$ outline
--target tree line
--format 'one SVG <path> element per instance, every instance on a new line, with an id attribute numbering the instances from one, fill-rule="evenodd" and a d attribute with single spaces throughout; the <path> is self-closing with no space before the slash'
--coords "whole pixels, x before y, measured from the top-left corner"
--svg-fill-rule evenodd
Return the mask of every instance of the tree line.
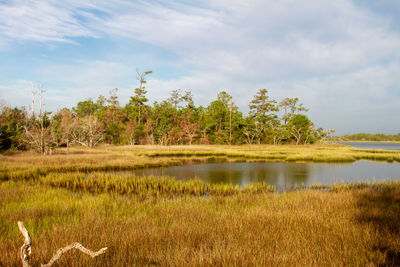
<path id="1" fill-rule="evenodd" d="M 385 134 L 379 134 L 361 133 L 357 133 L 355 134 L 345 135 L 343 136 L 332 138 L 332 140 L 337 141 L 375 141 L 379 142 L 384 141 L 400 141 L 400 133 L 398 134 L 389 135 Z"/>
<path id="2" fill-rule="evenodd" d="M 311 144 L 325 139 L 333 132 L 316 128 L 312 121 L 303 113 L 309 111 L 300 103 L 298 98 L 286 98 L 279 102 L 270 98 L 266 89 L 259 89 L 249 104 L 249 114 L 245 115 L 240 112 L 231 95 L 224 91 L 219 92 L 216 99 L 207 106 L 195 106 L 191 91 L 173 90 L 168 98 L 163 101 L 149 105 L 146 95 L 147 78 L 151 71 L 140 73 L 137 77 L 139 85 L 134 91 L 129 101 L 125 106 L 121 106 L 117 95 L 118 89 L 112 89 L 108 98 L 101 95 L 95 100 L 89 99 L 79 102 L 72 109 L 64 108 L 56 112 L 47 112 L 40 110 L 39 114 L 35 114 L 33 108 L 30 113 L 23 108 L 12 108 L 4 105 L 1 109 L 0 120 L 0 149 L 35 149 L 43 153 L 48 153 L 53 149 L 59 147 L 68 147 L 73 144 L 79 144 L 86 147 L 91 148 L 100 143 L 119 145 L 157 144 L 162 145 L 195 144 Z M 43 92 L 41 88 L 41 98 Z"/>

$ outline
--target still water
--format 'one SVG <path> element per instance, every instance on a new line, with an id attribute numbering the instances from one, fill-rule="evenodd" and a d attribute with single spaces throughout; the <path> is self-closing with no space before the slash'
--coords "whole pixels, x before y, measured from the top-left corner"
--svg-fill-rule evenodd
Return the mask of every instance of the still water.
<path id="1" fill-rule="evenodd" d="M 268 184 L 275 185 L 278 190 L 285 188 L 290 188 L 294 185 L 309 185 L 317 183 L 324 184 L 365 181 L 400 180 L 400 163 L 395 163 L 364 161 L 358 161 L 353 163 L 347 164 L 309 163 L 220 163 L 197 164 L 157 169 L 150 169 L 134 171 L 134 175 L 141 176 L 172 176 L 179 180 L 186 180 L 196 177 L 207 183 L 229 183 L 241 186 L 263 181 Z"/>
<path id="2" fill-rule="evenodd" d="M 346 145 L 361 149 L 377 149 L 396 150 L 400 150 L 400 143 L 392 143 L 372 142 L 334 142 L 337 144 Z"/>

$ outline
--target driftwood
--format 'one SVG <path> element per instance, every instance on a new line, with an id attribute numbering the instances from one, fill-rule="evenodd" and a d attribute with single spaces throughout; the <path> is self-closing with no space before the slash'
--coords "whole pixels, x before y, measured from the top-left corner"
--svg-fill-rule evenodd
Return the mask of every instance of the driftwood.
<path id="1" fill-rule="evenodd" d="M 51 259 L 47 264 L 42 264 L 41 267 L 49 267 L 53 265 L 63 254 L 70 250 L 75 248 L 88 255 L 93 258 L 102 254 L 106 252 L 107 247 L 103 248 L 96 252 L 94 252 L 84 247 L 82 244 L 75 242 L 63 248 L 58 249 Z M 30 267 L 29 263 L 29 259 L 31 254 L 31 244 L 32 246 L 31 238 L 29 233 L 22 222 L 18 220 L 18 226 L 20 230 L 24 237 L 24 244 L 21 248 L 21 259 L 23 267 Z"/>
<path id="2" fill-rule="evenodd" d="M 24 245 L 20 248 L 22 265 L 24 267 L 29 267 L 29 260 L 31 253 L 31 244 L 32 246 L 31 238 L 29 233 L 25 227 L 23 223 L 24 222 L 18 221 L 18 225 L 19 229 L 24 237 Z"/>

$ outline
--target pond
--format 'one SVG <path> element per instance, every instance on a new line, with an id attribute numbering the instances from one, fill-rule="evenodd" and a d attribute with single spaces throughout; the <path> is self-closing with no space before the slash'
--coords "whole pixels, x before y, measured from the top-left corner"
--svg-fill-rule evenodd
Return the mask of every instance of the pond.
<path id="1" fill-rule="evenodd" d="M 334 142 L 337 144 L 346 145 L 361 149 L 377 149 L 396 150 L 400 150 L 400 143 L 395 143 L 375 142 Z"/>
<path id="2" fill-rule="evenodd" d="M 157 169 L 134 170 L 133 174 L 139 176 L 172 176 L 179 180 L 186 180 L 196 177 L 207 183 L 229 183 L 241 186 L 247 185 L 251 183 L 262 182 L 273 185 L 279 190 L 286 188 L 290 188 L 294 185 L 309 185 L 317 183 L 324 184 L 365 181 L 400 180 L 400 164 L 396 163 L 365 161 L 358 161 L 353 163 L 347 164 L 315 163 L 236 163 L 217 163 L 197 164 Z"/>

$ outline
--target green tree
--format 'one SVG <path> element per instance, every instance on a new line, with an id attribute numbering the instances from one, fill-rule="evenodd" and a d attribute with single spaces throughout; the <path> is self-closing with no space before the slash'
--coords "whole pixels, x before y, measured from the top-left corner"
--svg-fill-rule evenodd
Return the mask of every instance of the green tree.
<path id="1" fill-rule="evenodd" d="M 137 79 L 139 82 L 139 86 L 140 87 L 136 88 L 135 87 L 134 96 L 132 96 L 130 100 L 130 104 L 134 107 L 134 109 L 137 113 L 137 121 L 139 125 L 142 123 L 143 111 L 145 107 L 145 103 L 149 101 L 146 97 L 147 92 L 145 89 L 145 84 L 147 83 L 146 76 L 152 73 L 152 71 L 148 71 L 141 73 L 137 70 Z"/>
<path id="2" fill-rule="evenodd" d="M 27 116 L 25 110 L 16 108 L 12 108 L 5 106 L 1 109 L 0 118 L 0 150 L 17 149 L 24 148 L 23 143 L 23 139 L 24 127 Z"/>
<path id="3" fill-rule="evenodd" d="M 104 140 L 110 144 L 120 144 L 124 143 L 123 138 L 123 134 L 125 131 L 126 127 L 123 122 L 126 118 L 124 111 L 120 106 L 117 94 L 118 92 L 118 88 L 113 88 L 115 89 L 110 90 L 110 97 L 105 101 L 109 104 L 103 107 L 96 112 L 96 115 L 101 123 L 104 130 Z"/>
<path id="4" fill-rule="evenodd" d="M 95 103 L 92 99 L 88 99 L 88 100 L 78 102 L 78 103 L 75 108 L 74 106 L 72 109 L 73 111 L 77 116 L 82 118 L 83 117 L 91 115 L 94 115 L 96 111 L 100 108 L 101 108 L 98 103 Z"/>
<path id="5" fill-rule="evenodd" d="M 154 104 L 153 114 L 152 118 L 155 123 L 154 136 L 157 142 L 162 145 L 167 145 L 169 138 L 169 133 L 174 126 L 174 119 L 176 115 L 176 110 L 173 105 L 170 101 L 164 101 L 160 103 L 156 102 Z"/>
<path id="6" fill-rule="evenodd" d="M 172 91 L 170 96 L 167 101 L 171 103 L 172 106 L 176 109 L 178 109 L 178 105 L 182 102 L 182 91 L 181 89 L 177 89 Z"/>
<path id="7" fill-rule="evenodd" d="M 285 98 L 279 103 L 279 107 L 283 110 L 283 115 L 281 119 L 283 120 L 285 125 L 287 124 L 287 123 L 297 112 L 308 111 L 308 109 L 304 107 L 302 103 L 298 103 L 299 99 L 297 97 L 295 98 Z"/>
<path id="8" fill-rule="evenodd" d="M 311 137 L 313 133 L 313 129 L 314 125 L 309 119 L 306 115 L 300 114 L 296 114 L 291 117 L 291 118 L 288 123 L 289 129 L 290 129 L 290 133 L 295 140 L 296 144 L 297 145 L 302 144 L 306 144 L 310 142 L 310 137 Z"/>
<path id="9" fill-rule="evenodd" d="M 223 91 L 218 94 L 217 100 L 213 101 L 206 109 L 205 118 L 205 127 L 208 134 L 208 139 L 213 143 L 225 143 L 230 144 L 232 140 L 236 134 L 236 130 L 241 127 L 242 113 L 238 111 L 238 107 L 233 103 L 232 98 L 229 94 Z"/>
<path id="10" fill-rule="evenodd" d="M 258 137 L 257 136 L 259 144 L 265 137 L 268 128 L 271 127 L 272 123 L 276 120 L 277 116 L 274 112 L 278 111 L 278 107 L 275 100 L 270 100 L 268 95 L 268 91 L 265 89 L 260 89 L 254 97 L 249 106 L 250 110 L 249 114 L 250 114 L 255 121 L 256 125 L 255 129 L 257 133 Z"/>

